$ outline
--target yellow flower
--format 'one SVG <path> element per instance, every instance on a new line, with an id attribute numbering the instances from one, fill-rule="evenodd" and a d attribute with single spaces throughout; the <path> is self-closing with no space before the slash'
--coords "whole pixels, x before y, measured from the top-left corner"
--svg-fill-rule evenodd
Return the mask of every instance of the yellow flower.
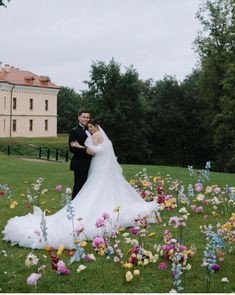
<path id="1" fill-rule="evenodd" d="M 80 243 L 80 241 L 78 240 L 74 240 L 75 245 L 76 244 Z"/>
<path id="2" fill-rule="evenodd" d="M 52 211 L 46 208 L 45 210 L 45 214 L 46 212 L 50 213 Z"/>
<path id="3" fill-rule="evenodd" d="M 51 246 L 50 247 L 47 243 L 44 247 L 44 250 L 49 251 L 52 249 Z"/>
<path id="4" fill-rule="evenodd" d="M 21 198 L 22 197 L 25 197 L 25 194 L 24 193 L 20 193 Z"/>
<path id="5" fill-rule="evenodd" d="M 120 210 L 120 206 L 118 206 L 112 210 L 114 210 L 114 212 L 119 212 Z"/>
<path id="6" fill-rule="evenodd" d="M 64 245 L 62 245 L 64 244 L 60 245 L 59 249 L 58 247 L 57 255 L 60 256 L 61 256 L 64 250 Z"/>
<path id="7" fill-rule="evenodd" d="M 120 229 L 119 227 L 119 232 L 125 231 L 125 228 L 121 227 Z"/>
<path id="8" fill-rule="evenodd" d="M 86 247 L 87 246 L 87 242 L 86 241 L 82 241 L 81 243 L 81 247 Z"/>
<path id="9" fill-rule="evenodd" d="M 47 202 L 43 201 L 39 204 L 43 205 L 46 204 L 46 203 Z"/>
<path id="10" fill-rule="evenodd" d="M 155 176 L 154 178 L 153 176 L 153 182 L 155 182 L 155 183 L 161 178 L 159 176 Z"/>
<path id="11" fill-rule="evenodd" d="M 231 223 L 229 222 L 227 222 L 220 227 L 223 229 L 230 230 L 232 227 Z"/>
<path id="12" fill-rule="evenodd" d="M 135 276 L 139 276 L 140 275 L 140 271 L 136 269 L 136 271 L 135 269 L 133 273 L 134 275 Z"/>
<path id="13" fill-rule="evenodd" d="M 128 282 L 132 280 L 133 278 L 133 276 L 131 272 L 129 271 L 127 271 L 125 275 L 126 281 Z"/>
<path id="14" fill-rule="evenodd" d="M 133 179 L 129 181 L 130 185 L 135 185 L 136 184 L 136 180 L 133 180 Z"/>
<path id="15" fill-rule="evenodd" d="M 172 205 L 172 201 L 170 200 L 166 200 L 165 203 L 166 208 L 167 207 L 171 207 Z"/>
<path id="16" fill-rule="evenodd" d="M 186 203 L 185 199 L 181 198 L 181 204 L 185 204 Z"/>
<path id="17" fill-rule="evenodd" d="M 146 187 L 147 187 L 149 183 L 148 182 L 147 180 L 143 180 L 142 183 L 143 186 Z"/>
<path id="18" fill-rule="evenodd" d="M 16 207 L 14 204 L 10 204 L 10 208 L 13 209 Z"/>
<path id="19" fill-rule="evenodd" d="M 132 263 L 128 263 L 128 262 L 124 264 L 123 265 L 124 268 L 129 268 L 129 269 L 133 267 L 133 264 Z"/>

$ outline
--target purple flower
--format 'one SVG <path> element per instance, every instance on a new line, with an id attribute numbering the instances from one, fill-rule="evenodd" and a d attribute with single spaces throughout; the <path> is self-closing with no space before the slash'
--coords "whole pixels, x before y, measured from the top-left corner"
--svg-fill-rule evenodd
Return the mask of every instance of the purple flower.
<path id="1" fill-rule="evenodd" d="M 104 226 L 104 219 L 102 218 L 98 218 L 95 225 L 96 225 L 97 228 Z"/>
<path id="2" fill-rule="evenodd" d="M 199 193 L 202 191 L 203 187 L 201 183 L 196 183 L 195 186 L 195 190 L 198 194 Z"/>
<path id="3" fill-rule="evenodd" d="M 98 236 L 93 240 L 92 245 L 94 249 L 99 248 L 100 245 L 105 243 L 104 239 L 101 237 Z"/>
<path id="4" fill-rule="evenodd" d="M 133 235 L 137 235 L 138 231 L 138 229 L 134 227 L 130 229 L 131 234 Z"/>
<path id="5" fill-rule="evenodd" d="M 36 273 L 32 273 L 27 279 L 27 284 L 31 286 L 32 285 L 36 286 L 37 282 L 37 281 L 41 276 L 41 274 Z"/>
<path id="6" fill-rule="evenodd" d="M 216 264 L 213 264 L 211 267 L 212 270 L 217 271 L 220 269 L 220 265 Z"/>
<path id="7" fill-rule="evenodd" d="M 57 267 L 57 271 L 59 274 L 66 275 L 70 273 L 70 270 L 66 268 L 65 269 L 65 264 L 61 259 L 59 262 L 58 260 Z"/>

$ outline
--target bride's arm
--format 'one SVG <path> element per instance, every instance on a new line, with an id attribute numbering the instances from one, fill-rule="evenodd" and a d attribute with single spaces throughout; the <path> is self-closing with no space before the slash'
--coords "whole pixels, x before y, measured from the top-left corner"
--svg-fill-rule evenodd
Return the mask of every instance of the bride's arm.
<path id="1" fill-rule="evenodd" d="M 100 134 L 98 133 L 93 133 L 91 139 L 92 137 L 92 146 L 89 146 L 86 151 L 88 154 L 92 154 L 93 155 L 100 152 L 102 149 L 101 145 L 100 145 L 102 142 L 102 138 Z"/>

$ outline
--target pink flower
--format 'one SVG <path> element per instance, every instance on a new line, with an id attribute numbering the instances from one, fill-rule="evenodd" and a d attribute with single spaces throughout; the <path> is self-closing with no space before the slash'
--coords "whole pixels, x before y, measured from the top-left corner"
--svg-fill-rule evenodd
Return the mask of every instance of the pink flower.
<path id="1" fill-rule="evenodd" d="M 41 274 L 36 273 L 32 273 L 27 279 L 27 284 L 31 286 L 32 285 L 36 286 L 37 282 L 37 281 L 41 276 Z"/>
<path id="2" fill-rule="evenodd" d="M 59 274 L 66 275 L 70 273 L 70 270 L 66 268 L 65 267 L 65 263 L 61 260 L 59 260 L 57 264 L 57 271 Z"/>
<path id="3" fill-rule="evenodd" d="M 203 187 L 201 183 L 196 183 L 195 186 L 195 191 L 198 193 L 202 191 Z"/>
<path id="4" fill-rule="evenodd" d="M 62 185 L 57 185 L 55 188 L 55 190 L 59 192 L 60 191 L 63 189 Z"/>
<path id="5" fill-rule="evenodd" d="M 102 218 L 98 218 L 96 222 L 96 227 L 98 228 L 104 226 L 104 219 Z"/>
<path id="6" fill-rule="evenodd" d="M 97 236 L 93 241 L 92 245 L 94 249 L 95 248 L 99 248 L 100 245 L 105 243 L 104 239 L 101 237 Z"/>
<path id="7" fill-rule="evenodd" d="M 109 219 L 110 216 L 109 215 L 107 212 L 104 212 L 102 216 L 104 220 Z"/>
<path id="8" fill-rule="evenodd" d="M 217 194 L 221 192 L 221 189 L 218 187 L 217 186 L 214 190 L 214 194 L 215 193 Z"/>
<path id="9" fill-rule="evenodd" d="M 3 196 L 4 194 L 4 192 L 2 191 L 0 191 L 0 196 Z"/>
<path id="10" fill-rule="evenodd" d="M 169 266 L 165 263 L 161 263 L 158 265 L 158 269 L 162 269 L 161 270 L 169 268 L 167 267 Z"/>

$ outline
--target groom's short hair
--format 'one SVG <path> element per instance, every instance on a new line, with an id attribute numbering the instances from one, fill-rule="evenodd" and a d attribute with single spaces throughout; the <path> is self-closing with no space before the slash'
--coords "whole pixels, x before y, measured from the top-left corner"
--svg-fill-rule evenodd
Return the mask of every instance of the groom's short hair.
<path id="1" fill-rule="evenodd" d="M 83 113 L 89 113 L 90 115 L 90 111 L 84 110 L 82 110 L 78 112 L 78 116 L 79 116 Z"/>

